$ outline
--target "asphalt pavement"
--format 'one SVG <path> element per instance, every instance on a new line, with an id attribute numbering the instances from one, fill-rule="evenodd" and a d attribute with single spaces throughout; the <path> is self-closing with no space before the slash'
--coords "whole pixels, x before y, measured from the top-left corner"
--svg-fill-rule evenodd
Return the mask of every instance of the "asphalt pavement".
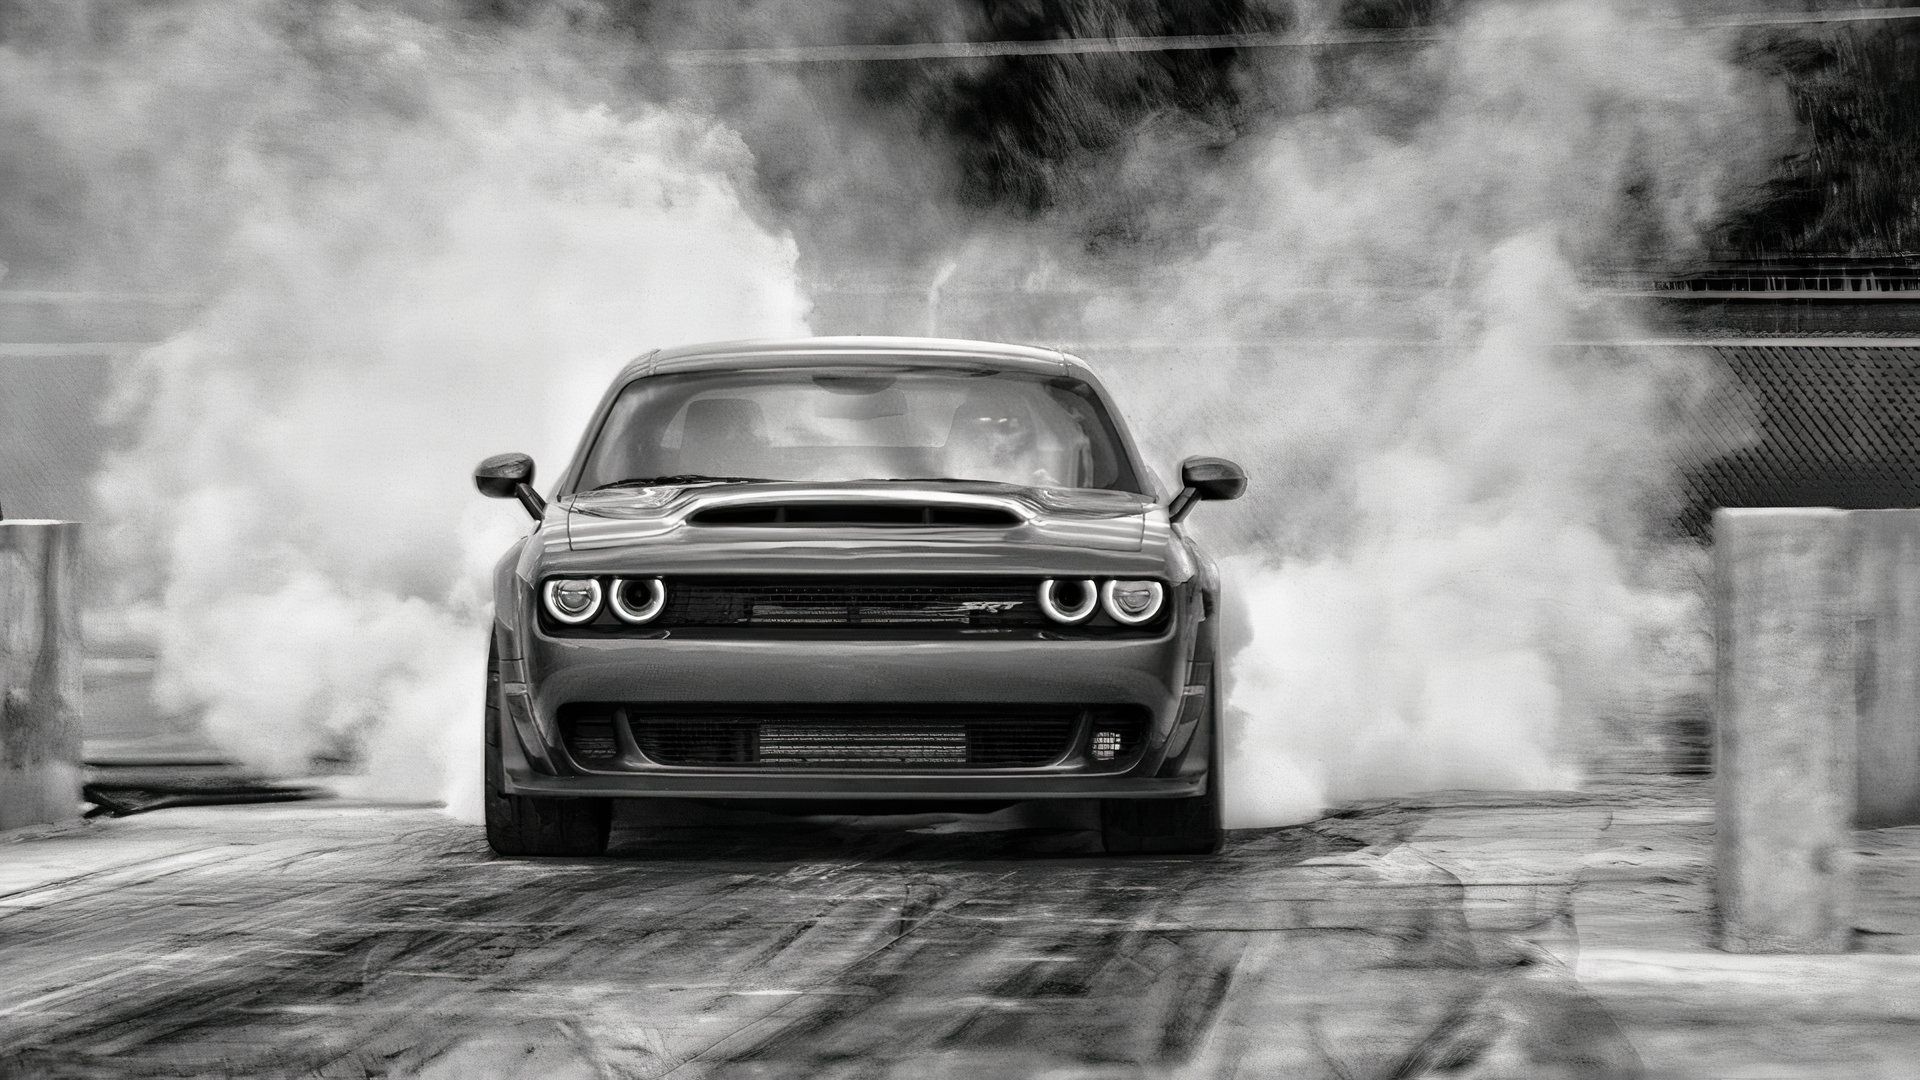
<path id="1" fill-rule="evenodd" d="M 0 839 L 0 1077 L 663 1077 L 1434 1078 L 1443 1077 L 1913 1077 L 1920 1048 L 1920 829 L 1862 834 L 1871 887 L 1857 953 L 1838 957 L 1730 957 L 1710 949 L 1706 864 L 1712 828 L 1703 781 L 1673 778 L 1601 785 L 1580 794 L 1457 793 L 1352 806 L 1302 827 L 1237 832 L 1216 858 L 1102 856 L 1084 820 L 1011 811 L 988 818 L 796 818 L 670 805 L 623 816 L 605 860 L 513 860 L 490 857 L 477 829 L 432 810 L 326 802 L 164 810 Z"/>

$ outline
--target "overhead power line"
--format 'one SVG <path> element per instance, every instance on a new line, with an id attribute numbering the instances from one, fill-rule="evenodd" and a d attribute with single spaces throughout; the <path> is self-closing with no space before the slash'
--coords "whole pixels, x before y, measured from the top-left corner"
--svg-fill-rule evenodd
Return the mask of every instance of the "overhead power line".
<path id="1" fill-rule="evenodd" d="M 1455 37 L 1458 31 L 1440 26 L 1397 29 L 1294 32 L 1264 31 L 1221 34 L 1058 38 L 1038 40 L 934 42 L 891 44 L 853 44 L 677 50 L 661 54 L 663 59 L 676 64 L 707 66 L 819 63 L 857 61 L 902 61 L 1187 51 L 1236 48 L 1277 48 L 1310 49 L 1349 46 L 1431 43 Z M 1765 12 L 1637 22 L 1626 28 L 1638 32 L 1672 32 L 1766 26 L 1896 21 L 1920 18 L 1920 6 L 1819 12 Z"/>

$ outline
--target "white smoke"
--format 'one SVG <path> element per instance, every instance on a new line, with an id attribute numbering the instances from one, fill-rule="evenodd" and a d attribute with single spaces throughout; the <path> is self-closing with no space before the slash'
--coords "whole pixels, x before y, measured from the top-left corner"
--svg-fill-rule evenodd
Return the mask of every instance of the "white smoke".
<path id="1" fill-rule="evenodd" d="M 1200 509 L 1195 525 L 1224 548 L 1244 645 L 1233 661 L 1227 770 L 1230 818 L 1239 825 L 1295 820 L 1343 798 L 1453 787 L 1563 787 L 1595 758 L 1651 749 L 1657 712 L 1700 683 L 1708 658 L 1694 544 L 1671 537 L 1680 473 L 1701 449 L 1693 428 L 1723 377 L 1707 354 L 1644 344 L 1649 334 L 1586 278 L 1635 257 L 1683 255 L 1766 153 L 1776 99 L 1731 65 L 1728 39 L 1705 33 L 1645 33 L 1607 3 L 1475 6 L 1440 45 L 1347 68 L 1344 95 L 1273 125 L 1237 165 L 1219 173 L 1220 208 L 1203 226 L 1211 242 L 1155 304 L 1094 307 L 1104 333 L 1177 342 L 1182 334 L 1261 343 L 1251 360 L 1126 366 L 1121 382 L 1151 414 L 1161 457 L 1200 452 L 1243 454 L 1255 481 L 1242 507 Z"/>
<path id="2" fill-rule="evenodd" d="M 756 223 L 741 192 L 749 161 L 738 140 L 712 121 L 621 100 L 589 44 L 547 31 L 490 36 L 343 4 L 292 21 L 266 3 L 202 5 L 130 17 L 112 43 L 82 53 L 93 78 L 47 78 L 88 92 L 40 105 L 47 126 L 100 157 L 187 154 L 172 170 L 203 188 L 174 187 L 158 201 L 191 210 L 203 242 L 182 241 L 180 259 L 211 265 L 209 296 L 188 327 L 120 373 L 118 407 L 133 433 L 96 482 L 120 601 L 157 642 L 159 705 L 199 712 L 211 737 L 251 764 L 297 773 L 319 752 L 358 751 L 372 795 L 436 798 L 473 808 L 490 564 L 528 524 L 517 506 L 481 500 L 468 477 L 481 456 L 517 448 L 557 466 L 617 365 L 657 343 L 804 331 L 792 243 Z"/>

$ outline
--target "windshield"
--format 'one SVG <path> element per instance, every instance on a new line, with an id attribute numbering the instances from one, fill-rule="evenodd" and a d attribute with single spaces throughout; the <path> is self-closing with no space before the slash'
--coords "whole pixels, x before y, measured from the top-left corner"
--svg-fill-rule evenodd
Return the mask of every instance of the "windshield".
<path id="1" fill-rule="evenodd" d="M 680 374 L 639 379 L 624 388 L 613 403 L 588 455 L 576 488 L 586 490 L 624 482 L 690 482 L 694 478 L 815 481 L 961 479 L 1047 487 L 1140 490 L 1112 424 L 1091 387 L 1074 378 L 991 371 L 814 367 L 810 368 Z"/>

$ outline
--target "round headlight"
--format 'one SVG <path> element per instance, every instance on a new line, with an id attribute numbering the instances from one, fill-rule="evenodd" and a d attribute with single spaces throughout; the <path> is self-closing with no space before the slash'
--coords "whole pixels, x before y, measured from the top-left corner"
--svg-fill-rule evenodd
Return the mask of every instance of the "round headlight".
<path id="1" fill-rule="evenodd" d="M 1159 582 L 1143 580 L 1109 580 L 1102 585 L 1100 591 L 1102 605 L 1109 616 L 1119 622 L 1131 625 L 1147 622 L 1160 612 L 1164 599 L 1164 588 Z"/>
<path id="2" fill-rule="evenodd" d="M 602 588 L 598 580 L 587 578 L 556 578 L 544 583 L 543 597 L 548 614 L 560 622 L 571 625 L 582 624 L 592 620 L 598 613 L 602 599 Z"/>
<path id="3" fill-rule="evenodd" d="M 1044 613 L 1056 622 L 1071 624 L 1082 622 L 1093 614 L 1098 600 L 1098 593 L 1093 581 L 1085 579 L 1046 579 L 1039 587 L 1039 603 Z"/>
<path id="4" fill-rule="evenodd" d="M 643 624 L 656 618 L 664 608 L 666 601 L 666 587 L 660 578 L 615 579 L 609 597 L 609 603 L 615 615 L 623 621 L 632 624 Z"/>

